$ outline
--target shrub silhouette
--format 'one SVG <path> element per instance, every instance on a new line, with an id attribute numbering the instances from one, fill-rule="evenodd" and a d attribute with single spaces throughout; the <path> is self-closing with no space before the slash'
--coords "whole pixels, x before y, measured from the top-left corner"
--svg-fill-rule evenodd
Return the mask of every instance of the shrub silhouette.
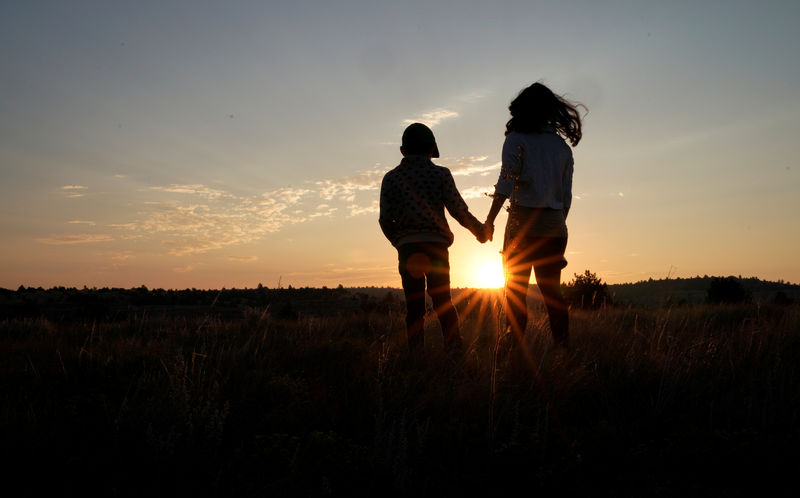
<path id="1" fill-rule="evenodd" d="M 582 308 L 595 308 L 604 305 L 612 304 L 608 291 L 607 284 L 589 270 L 585 270 L 584 274 L 573 274 L 576 278 L 564 287 L 564 292 L 565 298 L 571 305 Z"/>
<path id="2" fill-rule="evenodd" d="M 793 299 L 787 296 L 787 294 L 783 291 L 779 291 L 773 296 L 772 302 L 777 305 L 785 306 L 793 304 Z"/>
<path id="3" fill-rule="evenodd" d="M 725 303 L 740 303 L 749 302 L 751 298 L 750 294 L 744 288 L 739 280 L 731 275 L 727 277 L 714 277 L 712 278 L 707 291 L 707 302 L 716 304 Z"/>

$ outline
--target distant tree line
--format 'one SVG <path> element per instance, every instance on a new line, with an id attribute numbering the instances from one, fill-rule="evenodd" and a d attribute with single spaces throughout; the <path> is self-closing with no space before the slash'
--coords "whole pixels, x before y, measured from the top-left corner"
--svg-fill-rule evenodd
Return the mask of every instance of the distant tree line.
<path id="1" fill-rule="evenodd" d="M 295 319 L 304 314 L 322 315 L 382 309 L 399 304 L 394 296 L 387 298 L 388 288 L 344 288 L 341 284 L 337 287 L 269 288 L 262 285 L 248 289 L 148 289 L 145 285 L 134 288 L 95 288 L 53 287 L 49 289 L 20 286 L 17 290 L 0 289 L 0 318 L 45 316 L 56 319 L 123 319 L 134 313 L 144 312 L 166 314 L 212 313 L 225 317 L 239 315 L 249 309 L 267 310 L 272 316 L 290 319 Z"/>
<path id="2" fill-rule="evenodd" d="M 30 287 L 20 286 L 17 290 L 0 289 L 0 318 L 45 316 L 57 319 L 125 319 L 132 314 L 144 312 L 167 314 L 212 313 L 223 317 L 239 315 L 249 309 L 267 310 L 271 316 L 292 320 L 304 315 L 334 315 L 343 313 L 404 311 L 402 293 L 397 289 L 385 287 L 346 288 L 341 285 L 335 287 L 269 288 L 260 284 L 256 288 L 232 289 L 150 289 L 143 285 L 129 289 L 120 288 Z M 800 301 L 800 286 L 781 281 L 776 282 L 764 281 L 755 278 L 698 276 L 690 278 L 652 279 L 628 284 L 606 284 L 596 273 L 586 270 L 561 287 L 566 298 L 572 308 L 595 308 L 615 305 L 668 306 L 760 302 L 786 306 Z"/>
<path id="3" fill-rule="evenodd" d="M 610 285 L 608 290 L 616 304 L 629 304 L 649 306 L 680 306 L 685 305 L 759 302 L 781 305 L 787 305 L 800 301 L 800 285 L 792 284 L 782 280 L 768 281 L 753 277 L 745 278 L 741 276 L 711 276 L 705 275 L 686 278 L 649 279 L 633 283 L 615 284 Z"/>

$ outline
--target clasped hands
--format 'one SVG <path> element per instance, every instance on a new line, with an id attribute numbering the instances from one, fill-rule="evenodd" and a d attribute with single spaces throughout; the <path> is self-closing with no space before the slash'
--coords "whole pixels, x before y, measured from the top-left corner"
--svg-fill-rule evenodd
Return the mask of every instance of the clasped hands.
<path id="1" fill-rule="evenodd" d="M 477 228 L 477 232 L 475 235 L 477 239 L 480 243 L 484 243 L 493 240 L 494 227 L 494 223 L 487 221 L 481 224 Z"/>

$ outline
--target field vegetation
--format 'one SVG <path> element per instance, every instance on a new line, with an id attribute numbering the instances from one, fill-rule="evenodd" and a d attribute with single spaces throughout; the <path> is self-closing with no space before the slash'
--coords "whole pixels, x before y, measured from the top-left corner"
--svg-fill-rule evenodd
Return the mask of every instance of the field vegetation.
<path id="1" fill-rule="evenodd" d="M 6 314 L 0 322 L 0 360 L 2 448 L 6 486 L 32 496 L 44 491 L 66 496 L 99 493 L 110 496 L 411 496 L 504 495 L 522 487 L 526 494 L 612 496 L 744 496 L 776 486 L 790 494 L 800 465 L 800 304 L 751 300 L 734 304 L 670 305 L 655 307 L 609 306 L 572 310 L 570 350 L 552 350 L 545 314 L 535 299 L 524 348 L 512 348 L 504 336 L 499 291 L 460 291 L 457 299 L 467 351 L 457 358 L 444 354 L 437 320 L 428 320 L 424 357 L 406 355 L 402 301 L 382 292 L 360 296 L 345 289 L 328 289 L 320 300 L 354 304 L 306 313 L 289 301 L 225 303 L 225 291 L 208 305 L 194 305 L 189 311 L 129 304 L 69 313 L 70 307 L 15 308 L 25 297 L 8 290 Z"/>

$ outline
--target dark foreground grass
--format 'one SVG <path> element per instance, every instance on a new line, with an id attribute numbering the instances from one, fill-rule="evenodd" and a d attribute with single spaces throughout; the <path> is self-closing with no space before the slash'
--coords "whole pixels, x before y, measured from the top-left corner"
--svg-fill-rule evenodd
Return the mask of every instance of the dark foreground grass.
<path id="1" fill-rule="evenodd" d="M 653 310 L 611 308 L 571 314 L 573 339 L 570 351 L 552 351 L 541 311 L 529 328 L 525 350 L 512 349 L 496 336 L 499 316 L 496 297 L 476 295 L 460 304 L 463 332 L 471 347 L 460 359 L 443 355 L 435 324 L 430 327 L 425 358 L 408 358 L 403 352 L 403 315 L 388 313 L 280 321 L 264 310 L 253 310 L 241 319 L 141 317 L 114 323 L 60 323 L 44 319 L 8 320 L 0 324 L 1 415 L 5 485 L 30 496 L 46 490 L 64 496 L 100 493 L 109 496 L 458 496 L 517 494 L 520 486 L 526 495 L 653 496 L 743 496 L 773 488 L 793 495 L 800 459 L 800 307 L 706 306 Z"/>

